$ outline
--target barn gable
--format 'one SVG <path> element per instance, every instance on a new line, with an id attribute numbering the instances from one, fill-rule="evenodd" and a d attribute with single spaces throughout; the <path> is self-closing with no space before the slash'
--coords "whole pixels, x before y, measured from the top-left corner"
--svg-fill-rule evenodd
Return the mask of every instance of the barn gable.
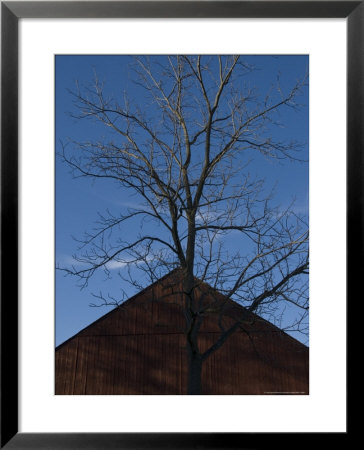
<path id="1" fill-rule="evenodd" d="M 184 320 L 181 306 L 182 302 L 181 282 L 178 270 L 172 272 L 105 315 L 56 348 L 56 368 L 55 393 L 61 395 L 89 394 L 94 395 L 164 394 L 185 394 L 187 382 L 187 355 L 185 347 Z M 202 374 L 203 394 L 264 394 L 285 393 L 308 394 L 308 348 L 270 323 L 253 314 L 248 315 L 242 307 L 202 283 L 198 291 L 203 302 L 224 302 L 225 308 L 223 320 L 226 327 L 233 323 L 232 317 L 243 316 L 245 321 L 244 330 L 239 330 L 228 339 L 225 344 L 205 361 Z M 201 328 L 199 343 L 201 351 L 206 351 L 219 335 L 220 331 L 217 319 L 212 316 L 205 319 Z"/>

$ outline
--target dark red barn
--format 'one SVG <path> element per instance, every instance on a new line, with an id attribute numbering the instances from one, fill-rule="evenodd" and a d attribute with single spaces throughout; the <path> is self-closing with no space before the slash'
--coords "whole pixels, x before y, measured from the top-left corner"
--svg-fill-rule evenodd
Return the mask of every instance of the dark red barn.
<path id="1" fill-rule="evenodd" d="M 187 354 L 185 348 L 184 319 L 181 307 L 181 284 L 178 278 L 178 271 L 174 271 L 136 295 L 90 325 L 56 348 L 55 373 L 55 393 L 59 395 L 77 395 L 176 394 L 186 394 L 187 378 Z M 203 394 L 247 395 L 256 394 L 308 394 L 308 378 L 309 351 L 307 347 L 268 322 L 251 313 L 245 330 L 239 330 L 229 337 L 225 344 L 204 362 L 202 376 Z M 214 316 L 205 319 L 201 328 L 199 344 L 201 351 L 205 351 L 219 336 L 220 330 Z M 243 311 L 241 306 L 210 289 L 204 293 L 204 301 L 219 298 L 227 304 L 224 320 L 227 326 L 232 322 L 232 318 Z"/>

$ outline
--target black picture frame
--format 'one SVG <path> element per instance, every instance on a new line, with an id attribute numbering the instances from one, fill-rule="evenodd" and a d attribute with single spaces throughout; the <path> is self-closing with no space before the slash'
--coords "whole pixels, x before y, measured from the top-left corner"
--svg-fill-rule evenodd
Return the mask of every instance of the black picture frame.
<path id="1" fill-rule="evenodd" d="M 363 166 L 364 122 L 364 1 L 239 1 L 131 1 L 55 2 L 40 1 L 36 2 L 9 1 L 1 2 L 1 259 L 1 448 L 14 449 L 132 449 L 156 448 L 190 449 L 261 448 L 270 448 L 278 443 L 281 448 L 299 442 L 288 433 L 78 433 L 18 433 L 18 426 L 18 271 L 18 160 L 18 20 L 23 18 L 238 18 L 347 18 L 347 220 L 347 303 L 358 290 L 363 268 L 363 212 L 364 192 L 362 178 Z M 348 438 L 349 426 L 346 433 L 336 433 L 335 442 Z M 309 433 L 303 433 L 299 440 L 300 446 L 313 436 Z M 316 433 L 314 442 L 319 445 L 321 433 Z M 322 433 L 326 445 L 328 436 Z"/>

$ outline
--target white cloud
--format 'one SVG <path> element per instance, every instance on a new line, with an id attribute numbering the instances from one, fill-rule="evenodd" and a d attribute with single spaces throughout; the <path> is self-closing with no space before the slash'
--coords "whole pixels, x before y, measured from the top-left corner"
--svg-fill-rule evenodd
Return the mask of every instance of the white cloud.
<path id="1" fill-rule="evenodd" d="M 127 265 L 129 264 L 129 262 L 125 262 L 113 260 L 109 262 L 105 265 L 108 270 L 115 270 L 123 268 Z"/>

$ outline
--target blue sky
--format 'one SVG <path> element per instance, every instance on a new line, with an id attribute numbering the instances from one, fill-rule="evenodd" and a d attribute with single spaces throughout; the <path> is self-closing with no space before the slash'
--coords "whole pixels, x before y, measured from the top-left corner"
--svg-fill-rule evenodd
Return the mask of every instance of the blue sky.
<path id="1" fill-rule="evenodd" d="M 74 90 L 77 81 L 81 84 L 92 82 L 95 72 L 105 84 L 105 90 L 109 95 L 119 97 L 126 91 L 138 103 L 143 104 L 144 95 L 133 82 L 133 73 L 129 67 L 132 57 L 115 55 L 57 55 L 56 60 L 56 78 L 55 83 L 56 105 L 56 150 L 60 150 L 60 141 L 66 142 L 68 138 L 76 140 L 95 139 L 107 134 L 107 130 L 86 120 L 76 120 L 68 114 L 74 112 L 73 98 L 68 90 Z M 69 265 L 72 261 L 72 255 L 77 251 L 77 244 L 71 236 L 80 237 L 86 231 L 92 229 L 98 212 L 102 213 L 107 209 L 116 213 L 135 201 L 127 192 L 108 182 L 94 182 L 86 178 L 73 178 L 68 167 L 56 157 L 56 263 L 62 266 Z M 56 346 L 110 310 L 105 307 L 89 307 L 95 300 L 91 295 L 101 290 L 105 293 L 109 292 L 116 297 L 120 296 L 121 280 L 117 275 L 106 281 L 103 273 L 96 274 L 85 289 L 80 290 L 75 278 L 64 276 L 62 272 L 56 271 Z M 250 169 L 252 173 L 266 179 L 267 188 L 275 186 L 275 201 L 283 206 L 296 199 L 295 208 L 297 212 L 308 215 L 308 163 L 272 162 L 258 155 Z M 244 77 L 244 82 L 250 86 L 255 86 L 262 95 L 267 94 L 279 76 L 281 88 L 288 91 L 308 70 L 308 56 L 298 55 L 276 56 L 268 55 L 252 56 L 243 57 L 245 61 L 255 67 L 254 71 Z M 304 144 L 300 157 L 308 160 L 308 88 L 304 88 L 298 100 L 302 105 L 298 113 L 288 108 L 282 109 L 279 119 L 283 124 L 274 131 L 276 137 L 296 140 Z M 117 274 L 116 266 L 111 268 L 112 276 Z M 125 228 L 125 233 L 132 231 Z"/>

